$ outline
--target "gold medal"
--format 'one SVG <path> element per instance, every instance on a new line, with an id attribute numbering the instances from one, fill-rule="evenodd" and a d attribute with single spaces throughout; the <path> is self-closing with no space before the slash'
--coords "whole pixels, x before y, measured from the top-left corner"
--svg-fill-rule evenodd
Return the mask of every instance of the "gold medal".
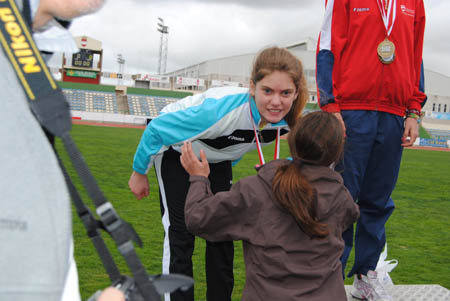
<path id="1" fill-rule="evenodd" d="M 395 46 L 393 42 L 386 38 L 385 39 L 385 40 L 380 43 L 377 48 L 378 57 L 383 64 L 390 64 L 394 61 L 395 57 Z"/>

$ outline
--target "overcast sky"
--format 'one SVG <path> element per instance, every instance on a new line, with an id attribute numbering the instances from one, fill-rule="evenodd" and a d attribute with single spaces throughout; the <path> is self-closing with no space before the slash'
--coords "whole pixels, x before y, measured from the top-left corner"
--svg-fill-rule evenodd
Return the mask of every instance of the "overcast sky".
<path id="1" fill-rule="evenodd" d="M 210 59 L 255 52 L 269 45 L 287 46 L 309 37 L 317 39 L 324 13 L 324 1 L 318 0 L 120 0 L 107 0 L 101 11 L 93 15 L 83 17 L 74 21 L 70 29 L 74 36 L 87 35 L 102 42 L 104 51 L 103 71 L 118 72 L 117 54 L 121 54 L 126 61 L 124 73 L 142 73 L 157 74 L 160 34 L 157 30 L 158 17 L 162 17 L 169 28 L 167 67 L 168 72 Z M 450 76 L 450 19 L 448 15 L 450 8 L 450 0 L 424 0 L 427 18 L 424 48 L 424 68 Z"/>

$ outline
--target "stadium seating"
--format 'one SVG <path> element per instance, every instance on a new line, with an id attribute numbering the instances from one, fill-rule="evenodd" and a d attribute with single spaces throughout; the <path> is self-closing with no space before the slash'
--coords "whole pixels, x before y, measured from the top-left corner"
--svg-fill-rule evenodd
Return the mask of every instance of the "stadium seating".
<path id="1" fill-rule="evenodd" d="M 118 108 L 116 95 L 112 92 L 92 91 L 88 90 L 68 89 L 63 89 L 63 92 L 69 102 L 71 110 L 78 111 L 109 113 L 119 113 Z M 130 115 L 148 116 L 155 117 L 159 114 L 163 107 L 178 100 L 177 98 L 149 96 L 145 95 L 129 94 L 127 98 Z"/>
<path id="2" fill-rule="evenodd" d="M 128 94 L 128 98 L 129 112 L 130 115 L 135 115 L 150 116 L 154 117 L 158 115 L 162 108 L 168 104 L 175 102 L 178 99 L 174 98 L 158 97 L 132 94 Z"/>
<path id="3" fill-rule="evenodd" d="M 446 130 L 428 129 L 427 128 L 427 132 L 434 138 L 437 138 L 443 140 L 450 140 L 450 131 Z"/>
<path id="4" fill-rule="evenodd" d="M 91 112 L 112 113 L 118 113 L 117 106 L 116 97 L 114 93 L 110 92 L 105 92 L 84 90 L 68 89 L 63 89 L 64 94 L 69 102 L 71 110 Z"/>

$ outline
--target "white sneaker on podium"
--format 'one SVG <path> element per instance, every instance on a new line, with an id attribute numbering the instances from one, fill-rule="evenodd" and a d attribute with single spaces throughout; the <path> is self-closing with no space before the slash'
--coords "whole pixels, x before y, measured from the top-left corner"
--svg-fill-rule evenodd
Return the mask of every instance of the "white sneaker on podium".
<path id="1" fill-rule="evenodd" d="M 377 277 L 377 272 L 373 271 L 368 271 L 367 275 L 355 275 L 353 286 L 351 290 L 352 297 L 363 300 L 374 301 L 393 301 L 392 297 L 388 293 L 380 282 Z"/>

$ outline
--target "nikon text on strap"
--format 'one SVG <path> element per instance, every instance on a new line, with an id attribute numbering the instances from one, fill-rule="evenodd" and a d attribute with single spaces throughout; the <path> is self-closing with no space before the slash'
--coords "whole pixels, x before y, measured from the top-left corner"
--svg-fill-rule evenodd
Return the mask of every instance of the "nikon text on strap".
<path id="1" fill-rule="evenodd" d="M 54 80 L 32 38 L 30 31 L 24 21 L 22 16 L 13 0 L 0 0 L 0 42 L 5 53 L 11 63 L 28 99 L 32 111 L 38 120 L 45 129 L 54 135 L 60 137 L 83 184 L 89 196 L 95 204 L 102 226 L 112 237 L 130 269 L 137 286 L 145 300 L 162 300 L 152 281 L 135 252 L 132 240 L 140 243 L 137 235 L 129 224 L 122 220 L 118 215 L 110 202 L 106 200 L 70 135 L 71 121 L 69 106 L 61 90 Z M 83 213 L 82 221 L 86 225 L 91 224 L 88 232 L 95 231 L 99 228 L 92 224 L 94 218 L 88 209 L 80 204 L 81 200 L 63 167 L 70 192 L 78 213 Z M 109 275 L 112 280 L 116 280 L 120 275 L 109 253 L 105 254 L 100 249 L 106 250 L 106 246 L 102 247 L 100 243 L 94 243 Z M 94 239 L 98 242 L 100 236 L 93 234 Z"/>

